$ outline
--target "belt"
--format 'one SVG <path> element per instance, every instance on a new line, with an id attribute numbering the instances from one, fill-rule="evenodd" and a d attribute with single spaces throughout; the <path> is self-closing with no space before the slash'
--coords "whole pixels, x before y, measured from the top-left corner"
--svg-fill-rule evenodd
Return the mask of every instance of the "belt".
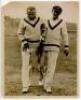
<path id="1" fill-rule="evenodd" d="M 37 43 L 41 41 L 39 40 L 35 40 L 27 39 L 28 42 L 33 43 Z"/>
<path id="2" fill-rule="evenodd" d="M 56 44 L 44 44 L 44 46 L 53 46 L 60 47 L 60 45 Z"/>
<path id="3" fill-rule="evenodd" d="M 41 41 L 39 40 L 32 40 L 28 38 L 25 39 L 21 41 L 23 42 L 26 41 L 32 43 L 37 43 Z"/>

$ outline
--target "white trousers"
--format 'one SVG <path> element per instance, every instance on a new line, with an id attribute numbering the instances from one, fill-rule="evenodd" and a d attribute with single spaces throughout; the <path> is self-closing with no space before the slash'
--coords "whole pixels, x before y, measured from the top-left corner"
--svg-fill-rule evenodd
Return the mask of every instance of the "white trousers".
<path id="1" fill-rule="evenodd" d="M 44 76 L 43 83 L 44 81 L 44 87 L 51 87 L 53 84 L 53 80 L 56 66 L 56 64 L 59 52 L 59 49 L 54 51 L 49 51 L 45 54 L 47 54 L 47 70 Z"/>
<path id="2" fill-rule="evenodd" d="M 35 51 L 36 53 L 36 48 L 31 49 L 27 49 L 27 51 L 23 51 L 22 48 L 24 46 L 21 46 L 22 60 L 22 67 L 21 72 L 22 84 L 22 88 L 28 88 L 30 84 L 30 72 L 31 68 L 36 66 L 37 68 L 36 62 L 37 64 L 37 57 Z M 31 61 L 31 66 L 30 64 Z M 30 58 L 31 58 L 31 59 L 30 60 Z M 34 60 L 34 58 L 35 58 L 35 59 Z"/>
<path id="3" fill-rule="evenodd" d="M 29 64 L 30 58 L 30 54 L 29 50 L 25 51 L 21 51 L 22 53 L 22 67 L 21 71 L 22 83 L 22 87 L 24 88 L 28 88 L 30 83 L 29 82 L 29 74 L 31 67 Z"/>

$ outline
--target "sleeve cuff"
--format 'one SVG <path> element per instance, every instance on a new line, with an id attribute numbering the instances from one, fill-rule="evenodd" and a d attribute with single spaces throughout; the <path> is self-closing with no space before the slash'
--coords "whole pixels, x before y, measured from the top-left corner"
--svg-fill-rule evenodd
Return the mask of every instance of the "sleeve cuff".
<path id="1" fill-rule="evenodd" d="M 69 45 L 64 45 L 64 47 L 69 47 Z"/>
<path id="2" fill-rule="evenodd" d="M 27 39 L 23 39 L 22 42 L 26 42 L 25 41 L 27 42 Z"/>

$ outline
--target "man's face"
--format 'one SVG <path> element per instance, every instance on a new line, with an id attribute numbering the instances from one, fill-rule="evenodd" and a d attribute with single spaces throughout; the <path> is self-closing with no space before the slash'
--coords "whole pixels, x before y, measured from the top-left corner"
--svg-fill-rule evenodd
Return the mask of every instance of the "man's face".
<path id="1" fill-rule="evenodd" d="M 36 18 L 36 9 L 33 7 L 29 7 L 27 10 L 27 14 L 28 18 L 32 20 Z"/>
<path id="2" fill-rule="evenodd" d="M 59 13 L 57 10 L 54 10 L 53 14 L 53 18 L 56 19 L 58 18 L 60 14 Z"/>

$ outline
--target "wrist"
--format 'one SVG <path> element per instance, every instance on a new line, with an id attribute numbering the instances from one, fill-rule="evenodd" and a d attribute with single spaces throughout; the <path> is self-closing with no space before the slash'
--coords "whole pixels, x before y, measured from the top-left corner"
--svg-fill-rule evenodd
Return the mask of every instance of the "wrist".
<path id="1" fill-rule="evenodd" d="M 28 39 L 23 39 L 22 42 L 23 45 L 28 43 L 27 40 Z"/>
<path id="2" fill-rule="evenodd" d="M 64 48 L 64 52 L 67 52 L 65 51 L 69 52 L 69 45 L 65 45 Z"/>

